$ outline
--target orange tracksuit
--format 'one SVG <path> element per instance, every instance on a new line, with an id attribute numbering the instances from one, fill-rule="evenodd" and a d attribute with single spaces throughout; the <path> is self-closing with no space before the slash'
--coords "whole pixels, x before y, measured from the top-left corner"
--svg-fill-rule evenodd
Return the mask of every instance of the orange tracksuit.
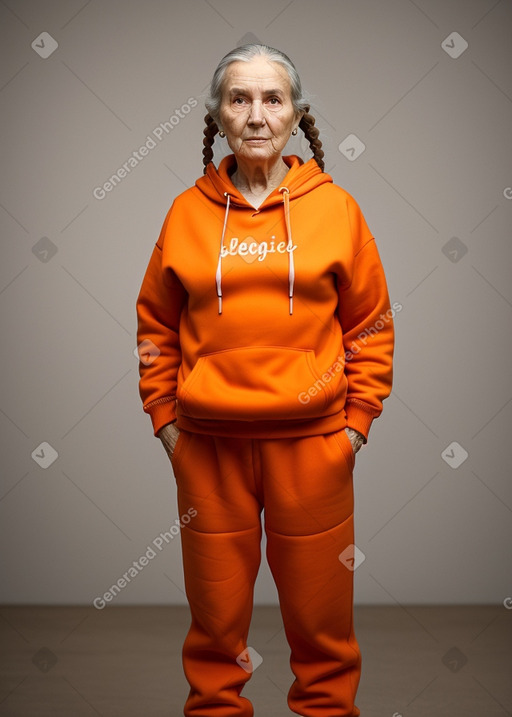
<path id="1" fill-rule="evenodd" d="M 291 710 L 305 717 L 353 717 L 360 714 L 354 703 L 362 662 L 352 623 L 353 574 L 339 556 L 354 544 L 352 475 L 355 455 L 344 429 L 348 425 L 366 436 L 391 389 L 394 309 L 390 306 L 385 277 L 376 245 L 356 201 L 311 159 L 305 163 L 297 156 L 282 157 L 290 168 L 282 183 L 256 210 L 233 185 L 229 177 L 236 167 L 235 155 L 229 155 L 174 200 L 155 246 L 137 300 L 141 398 L 156 435 L 163 425 L 176 420 L 180 433 L 172 459 L 177 485 L 180 515 L 195 515 L 181 530 L 184 572 L 192 623 L 183 648 L 183 665 L 191 689 L 183 713 L 189 717 L 252 717 L 253 707 L 240 693 L 251 673 L 247 639 L 252 609 L 253 588 L 260 562 L 261 514 L 264 509 L 268 560 L 277 588 L 295 679 L 287 698 Z"/>

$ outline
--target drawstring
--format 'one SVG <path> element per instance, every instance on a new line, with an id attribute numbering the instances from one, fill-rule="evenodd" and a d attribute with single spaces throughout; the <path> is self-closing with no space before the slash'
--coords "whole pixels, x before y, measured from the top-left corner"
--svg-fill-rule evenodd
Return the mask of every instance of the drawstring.
<path id="1" fill-rule="evenodd" d="M 222 251 L 224 243 L 224 239 L 228 216 L 230 203 L 230 196 L 228 192 L 224 192 L 224 194 L 227 198 L 226 208 L 223 228 L 221 240 L 220 245 L 217 269 L 216 274 L 216 283 L 218 299 L 219 300 L 218 313 L 222 315 L 222 288 L 221 284 L 222 278 Z"/>
<path id="2" fill-rule="evenodd" d="M 288 253 L 289 273 L 289 314 L 293 315 L 293 305 L 294 287 L 295 273 L 293 251 L 293 245 L 291 233 L 291 229 L 289 211 L 289 189 L 284 186 L 279 188 L 279 192 L 282 192 L 283 202 L 284 200 L 285 220 L 287 230 L 288 242 L 287 249 Z"/>
<path id="3" fill-rule="evenodd" d="M 293 314 L 294 283 L 295 279 L 295 272 L 293 252 L 293 244 L 291 232 L 289 205 L 289 189 L 284 186 L 278 189 L 282 194 L 284 205 L 285 218 L 288 240 L 287 248 L 288 258 L 288 285 L 289 307 L 289 315 Z M 218 300 L 218 313 L 222 315 L 222 254 L 229 210 L 230 206 L 230 194 L 224 191 L 224 196 L 227 198 L 224 222 L 221 239 L 216 274 L 216 285 Z"/>

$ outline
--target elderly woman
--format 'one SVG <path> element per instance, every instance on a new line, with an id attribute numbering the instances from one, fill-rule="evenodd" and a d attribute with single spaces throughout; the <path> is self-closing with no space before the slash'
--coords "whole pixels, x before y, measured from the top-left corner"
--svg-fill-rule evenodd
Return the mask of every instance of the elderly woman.
<path id="1" fill-rule="evenodd" d="M 253 589 L 261 559 L 262 513 L 264 509 L 268 562 L 277 587 L 294 679 L 287 698 L 290 710 L 305 717 L 336 717 L 360 715 L 354 703 L 362 661 L 353 626 L 354 529 L 352 476 L 357 453 L 392 386 L 393 314 L 375 241 L 355 200 L 324 172 L 321 144 L 294 65 L 281 51 L 252 43 L 228 52 L 215 71 L 206 105 L 203 176 L 173 201 L 152 254 L 137 301 L 141 397 L 146 411 L 171 460 L 177 485 L 185 584 L 192 622 L 183 647 L 183 666 L 190 688 L 183 713 L 190 717 L 251 717 L 254 707 L 240 692 L 262 656 L 247 645 L 253 602 Z M 289 138 L 302 129 L 314 155 L 309 161 L 282 154 Z M 217 132 L 233 151 L 215 167 L 212 147 Z"/>

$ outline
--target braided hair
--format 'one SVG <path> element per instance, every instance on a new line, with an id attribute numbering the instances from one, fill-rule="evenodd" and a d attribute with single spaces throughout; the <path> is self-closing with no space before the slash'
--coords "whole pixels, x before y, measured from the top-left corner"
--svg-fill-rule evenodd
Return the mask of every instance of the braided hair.
<path id="1" fill-rule="evenodd" d="M 306 139 L 307 139 L 314 158 L 322 172 L 324 171 L 324 160 L 323 162 L 324 153 L 322 149 L 322 143 L 319 138 L 319 131 L 315 126 L 315 119 L 313 115 L 309 113 L 310 106 L 307 105 L 305 112 L 299 124 L 299 128 L 303 130 Z"/>
<path id="2" fill-rule="evenodd" d="M 210 93 L 205 103 L 208 112 L 204 119 L 206 126 L 203 131 L 203 159 L 204 169 L 202 173 L 206 173 L 208 164 L 213 160 L 213 147 L 215 136 L 219 131 L 217 123 L 222 95 L 222 85 L 227 67 L 233 62 L 242 61 L 249 61 L 258 55 L 262 55 L 270 61 L 275 62 L 282 66 L 287 73 L 290 83 L 292 103 L 295 111 L 304 113 L 298 126 L 303 132 L 308 141 L 315 160 L 322 171 L 324 170 L 323 152 L 318 130 L 315 126 L 315 117 L 309 113 L 310 107 L 307 101 L 302 95 L 301 81 L 294 65 L 284 53 L 269 46 L 251 43 L 236 48 L 228 53 L 221 61 L 215 71 L 210 88 Z"/>

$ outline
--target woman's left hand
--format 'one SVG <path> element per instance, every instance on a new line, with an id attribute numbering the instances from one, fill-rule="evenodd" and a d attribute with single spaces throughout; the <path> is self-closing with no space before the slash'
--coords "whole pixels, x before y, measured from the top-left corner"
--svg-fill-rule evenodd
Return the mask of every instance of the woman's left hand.
<path id="1" fill-rule="evenodd" d="M 174 452 L 178 438 L 179 434 L 179 430 L 176 426 L 175 422 L 164 425 L 157 434 L 161 441 L 170 459 Z"/>
<path id="2" fill-rule="evenodd" d="M 365 440 L 363 434 L 352 428 L 346 426 L 345 430 L 350 441 L 351 442 L 354 453 L 357 453 L 363 444 Z"/>

